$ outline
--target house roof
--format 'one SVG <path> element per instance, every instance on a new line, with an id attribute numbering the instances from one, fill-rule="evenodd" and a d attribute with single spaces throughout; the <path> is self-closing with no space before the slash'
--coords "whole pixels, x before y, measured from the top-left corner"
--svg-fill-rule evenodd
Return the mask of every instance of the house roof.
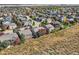
<path id="1" fill-rule="evenodd" d="M 13 26 L 18 26 L 14 23 L 11 23 L 8 25 Z"/>
<path id="2" fill-rule="evenodd" d="M 28 30 L 23 30 L 19 31 L 20 34 L 24 34 L 26 36 L 32 36 L 32 31 L 31 33 L 30 29 L 26 29 Z"/>
<path id="3" fill-rule="evenodd" d="M 74 21 L 74 19 L 72 18 L 66 20 L 70 21 Z"/>
<path id="4" fill-rule="evenodd" d="M 1 22 L 5 25 L 9 25 L 11 23 L 9 21 L 8 21 Z"/>
<path id="5" fill-rule="evenodd" d="M 55 27 L 50 24 L 46 25 L 46 26 L 49 30 L 49 28 L 53 28 Z"/>
<path id="6" fill-rule="evenodd" d="M 37 27 L 33 29 L 35 30 L 33 31 L 37 32 L 41 29 L 46 29 L 43 27 Z"/>
<path id="7" fill-rule="evenodd" d="M 15 38 L 19 36 L 15 33 L 8 33 L 10 34 L 5 34 L 1 36 L 0 37 L 0 41 L 2 42 L 6 40 L 15 40 L 17 39 Z"/>

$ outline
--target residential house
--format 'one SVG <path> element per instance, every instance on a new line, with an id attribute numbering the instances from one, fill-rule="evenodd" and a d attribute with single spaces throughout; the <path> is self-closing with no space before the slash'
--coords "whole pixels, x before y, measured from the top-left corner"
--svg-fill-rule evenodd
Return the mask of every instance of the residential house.
<path id="1" fill-rule="evenodd" d="M 7 21 L 6 22 L 2 22 L 2 27 L 1 25 L 2 30 L 4 30 L 9 29 L 8 25 L 11 23 Z"/>
<path id="2" fill-rule="evenodd" d="M 0 36 L 4 35 L 4 33 L 2 32 L 0 32 Z"/>
<path id="3" fill-rule="evenodd" d="M 42 21 L 42 17 L 37 17 L 35 20 L 35 21 L 40 22 Z"/>
<path id="4" fill-rule="evenodd" d="M 2 32 L 6 34 L 7 33 L 13 33 L 13 30 L 6 30 Z"/>
<path id="5" fill-rule="evenodd" d="M 5 21 L 12 22 L 12 17 L 10 16 L 5 16 L 3 20 L 3 21 L 7 22 Z"/>
<path id="6" fill-rule="evenodd" d="M 9 26 L 9 29 L 13 29 L 17 28 L 17 25 L 15 23 L 11 23 L 7 26 Z"/>
<path id="7" fill-rule="evenodd" d="M 12 22 L 7 21 L 3 21 L 2 24 L 3 25 L 7 25 L 11 23 Z"/>
<path id="8" fill-rule="evenodd" d="M 18 15 L 17 19 L 18 19 L 22 22 L 23 26 L 32 25 L 32 21 L 30 17 L 29 19 L 28 15 L 27 17 L 22 15 Z"/>
<path id="9" fill-rule="evenodd" d="M 55 29 L 53 25 L 49 24 L 47 25 L 45 25 L 45 27 L 48 31 L 49 33 L 53 31 Z"/>
<path id="10" fill-rule="evenodd" d="M 59 30 L 62 26 L 60 22 L 59 21 L 55 21 L 52 23 L 50 24 L 53 25 L 55 29 L 55 30 Z"/>
<path id="11" fill-rule="evenodd" d="M 74 22 L 74 18 L 72 16 L 68 16 L 67 19 L 69 22 Z"/>
<path id="12" fill-rule="evenodd" d="M 0 40 L 1 42 L 8 41 L 12 44 L 16 44 L 20 43 L 20 41 L 18 35 L 15 33 L 8 33 L 4 34 L 0 36 Z"/>
<path id="13" fill-rule="evenodd" d="M 17 28 L 17 25 L 15 23 L 11 23 L 7 21 L 6 22 L 2 22 L 4 27 L 7 29 L 13 29 Z"/>
<path id="14" fill-rule="evenodd" d="M 43 35 L 47 34 L 47 30 L 43 27 L 37 27 L 33 29 L 37 36 L 39 37 Z"/>
<path id="15" fill-rule="evenodd" d="M 5 18 L 2 17 L 0 17 L 0 21 L 1 21 Z"/>
<path id="16" fill-rule="evenodd" d="M 47 23 L 52 23 L 52 19 L 50 18 L 48 18 L 47 21 Z"/>
<path id="17" fill-rule="evenodd" d="M 19 31 L 19 33 L 24 35 L 26 39 L 27 38 L 32 38 L 32 36 L 33 38 L 32 33 L 30 29 L 25 29 L 27 30 L 23 30 Z"/>
<path id="18" fill-rule="evenodd" d="M 32 25 L 32 27 L 39 27 L 41 23 L 42 22 L 33 21 L 32 24 L 33 24 L 33 22 L 36 24 Z"/>
<path id="19" fill-rule="evenodd" d="M 0 28 L 0 32 L 2 30 L 1 26 Z"/>
<path id="20" fill-rule="evenodd" d="M 76 16 L 74 20 L 77 22 L 79 22 L 79 16 Z"/>
<path id="21" fill-rule="evenodd" d="M 30 20 L 31 19 L 30 16 L 26 16 L 27 20 Z"/>
<path id="22" fill-rule="evenodd" d="M 61 16 L 61 21 L 63 22 L 67 22 L 67 17 L 65 16 Z"/>
<path id="23" fill-rule="evenodd" d="M 24 21 L 24 26 L 30 26 L 28 25 L 32 26 L 32 22 L 30 21 L 26 21 L 25 23 Z"/>

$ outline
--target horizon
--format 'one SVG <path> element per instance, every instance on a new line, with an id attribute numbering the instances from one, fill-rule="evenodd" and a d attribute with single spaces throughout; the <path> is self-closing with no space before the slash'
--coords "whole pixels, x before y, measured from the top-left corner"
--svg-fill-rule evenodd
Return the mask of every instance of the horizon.
<path id="1" fill-rule="evenodd" d="M 0 4 L 0 7 L 13 6 L 79 6 L 79 4 Z"/>

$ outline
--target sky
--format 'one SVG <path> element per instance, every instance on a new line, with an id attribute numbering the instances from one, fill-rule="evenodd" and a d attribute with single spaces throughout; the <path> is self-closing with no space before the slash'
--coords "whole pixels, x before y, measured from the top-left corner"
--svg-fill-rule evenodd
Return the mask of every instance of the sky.
<path id="1" fill-rule="evenodd" d="M 79 1 L 77 0 L 1 0 L 0 3 L 1 4 L 79 4 Z"/>

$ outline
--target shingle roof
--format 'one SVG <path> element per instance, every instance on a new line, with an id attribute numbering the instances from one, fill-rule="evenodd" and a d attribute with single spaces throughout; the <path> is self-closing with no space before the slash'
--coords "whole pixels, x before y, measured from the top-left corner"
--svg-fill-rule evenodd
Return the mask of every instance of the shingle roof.
<path id="1" fill-rule="evenodd" d="M 0 37 L 0 41 L 2 42 L 6 40 L 16 40 L 16 36 L 17 37 L 19 36 L 15 33 L 11 33 L 9 34 L 5 34 L 1 36 Z"/>

